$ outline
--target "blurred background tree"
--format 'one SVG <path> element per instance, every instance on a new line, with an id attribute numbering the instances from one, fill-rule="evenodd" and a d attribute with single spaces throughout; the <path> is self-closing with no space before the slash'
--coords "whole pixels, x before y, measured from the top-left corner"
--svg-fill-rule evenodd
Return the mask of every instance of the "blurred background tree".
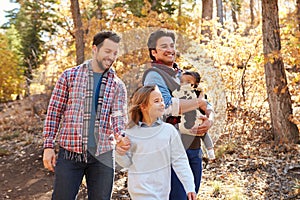
<path id="1" fill-rule="evenodd" d="M 56 16 L 55 11 L 53 8 L 56 1 L 54 0 L 17 0 L 13 2 L 16 2 L 20 4 L 20 9 L 15 9 L 8 12 L 9 22 L 3 25 L 2 28 L 9 29 L 14 26 L 18 36 L 20 43 L 17 48 L 18 48 L 18 53 L 20 57 L 20 67 L 23 71 L 26 85 L 25 90 L 25 96 L 30 95 L 30 85 L 33 79 L 33 70 L 38 68 L 41 64 L 45 62 L 45 55 L 50 49 L 45 45 L 46 41 L 50 39 L 51 36 L 55 34 L 56 30 L 55 26 L 60 24 Z"/>
<path id="2" fill-rule="evenodd" d="M 9 48 L 13 45 L 10 43 L 14 42 L 13 38 L 8 38 L 7 36 L 0 33 L 0 55 L 2 55 L 0 61 L 0 103 L 13 100 L 16 96 L 18 94 L 21 92 L 21 86 L 23 78 L 22 74 L 22 70 L 20 69 L 17 51 L 16 51 L 11 48 Z M 12 37 L 17 32 L 10 31 Z M 16 94 L 14 95 L 11 94 Z"/>

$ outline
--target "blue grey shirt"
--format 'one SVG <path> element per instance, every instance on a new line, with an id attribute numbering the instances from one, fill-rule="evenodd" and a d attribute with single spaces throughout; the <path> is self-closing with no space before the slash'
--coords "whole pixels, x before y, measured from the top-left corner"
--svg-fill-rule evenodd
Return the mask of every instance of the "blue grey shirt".
<path id="1" fill-rule="evenodd" d="M 164 98 L 165 108 L 168 108 L 172 103 L 171 97 L 172 99 L 172 97 L 166 83 L 165 82 L 162 76 L 158 73 L 154 71 L 150 71 L 147 75 L 144 82 L 144 85 L 157 85 L 159 89 L 162 94 L 163 100 Z"/>
<path id="2" fill-rule="evenodd" d="M 160 119 L 156 119 L 158 120 L 154 122 L 150 127 L 154 127 L 158 126 L 162 124 L 162 120 Z M 149 127 L 146 123 L 139 121 L 138 126 L 141 127 Z"/>

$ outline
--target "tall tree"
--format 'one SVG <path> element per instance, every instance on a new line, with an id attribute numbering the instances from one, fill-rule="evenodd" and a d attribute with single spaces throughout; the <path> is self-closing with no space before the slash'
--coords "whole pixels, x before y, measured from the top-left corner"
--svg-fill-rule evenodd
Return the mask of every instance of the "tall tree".
<path id="1" fill-rule="evenodd" d="M 250 16 L 251 22 L 250 20 L 251 28 L 255 27 L 254 26 L 254 4 L 253 0 L 250 0 L 250 6 L 249 4 L 250 8 Z"/>
<path id="2" fill-rule="evenodd" d="M 8 16 L 10 19 L 7 28 L 14 25 L 19 34 L 20 38 L 20 52 L 22 59 L 23 63 L 21 64 L 24 69 L 24 73 L 26 80 L 27 85 L 25 95 L 30 95 L 30 85 L 32 81 L 33 77 L 33 70 L 37 68 L 40 64 L 44 62 L 44 54 L 47 50 L 44 45 L 45 43 L 44 37 L 48 32 L 51 36 L 55 31 L 55 27 L 57 20 L 53 13 L 53 7 L 52 5 L 56 2 L 53 0 L 16 0 L 15 2 L 20 4 L 20 9 L 16 9 L 11 11 Z"/>
<path id="3" fill-rule="evenodd" d="M 179 19 L 182 15 L 182 0 L 178 0 L 178 17 Z M 180 25 L 180 24 L 179 23 L 179 25 Z"/>
<path id="4" fill-rule="evenodd" d="M 0 103 L 5 102 L 11 100 L 13 100 L 12 95 L 13 94 L 20 94 L 22 89 L 21 86 L 23 81 L 22 80 L 23 78 L 21 72 L 19 68 L 19 59 L 17 53 L 11 43 L 16 41 L 13 41 L 10 42 L 8 37 L 13 36 L 15 36 L 12 34 L 17 34 L 15 30 L 8 30 L 5 35 L 1 33 L 0 34 L 0 58 L 1 56 L 0 63 Z"/>
<path id="5" fill-rule="evenodd" d="M 291 96 L 289 92 L 287 84 L 287 80 L 285 72 L 283 60 L 280 54 L 281 47 L 280 32 L 279 24 L 278 5 L 278 0 L 262 0 L 262 21 L 263 43 L 263 48 L 265 63 L 264 67 L 265 71 L 266 84 L 267 88 L 268 101 L 270 109 L 271 117 L 272 131 L 274 138 L 277 143 L 283 142 L 292 143 L 297 143 L 299 140 L 299 131 L 296 125 L 289 120 L 289 118 L 292 114 L 292 109 Z"/>
<path id="6" fill-rule="evenodd" d="M 213 0 L 202 0 L 202 21 L 201 34 L 207 38 L 211 39 L 211 26 L 207 23 L 212 19 L 213 11 Z M 204 39 L 200 42 L 204 43 L 207 43 L 207 39 Z"/>
<path id="7" fill-rule="evenodd" d="M 220 22 L 223 26 L 223 5 L 222 0 L 216 0 L 217 12 L 217 16 L 219 19 L 218 18 L 219 24 Z"/>
<path id="8" fill-rule="evenodd" d="M 237 13 L 240 13 L 241 9 L 241 4 L 240 0 L 230 0 L 231 2 L 231 6 L 232 18 L 233 22 L 237 25 L 237 29 L 239 26 L 237 18 Z"/>
<path id="9" fill-rule="evenodd" d="M 148 0 L 151 6 L 151 10 L 154 11 L 158 12 L 156 13 L 161 13 L 165 12 L 171 15 L 172 14 L 173 14 L 176 9 L 175 3 L 168 0 Z M 115 6 L 118 7 L 122 7 L 127 6 L 129 11 L 134 15 L 138 17 L 144 17 L 146 16 L 142 13 L 142 9 L 145 5 L 145 0 L 126 0 L 121 3 L 116 3 Z"/>
<path id="10" fill-rule="evenodd" d="M 102 7 L 103 3 L 102 5 L 102 0 L 96 0 L 95 5 L 96 3 L 97 9 L 96 7 L 95 15 L 97 19 L 102 19 L 102 15 L 103 15 L 102 11 Z"/>
<path id="11" fill-rule="evenodd" d="M 70 0 L 71 2 L 71 9 L 73 21 L 74 22 L 75 36 L 76 55 L 76 61 L 77 65 L 78 65 L 84 62 L 84 34 L 81 17 L 80 10 L 80 8 L 78 0 Z"/>
<path id="12" fill-rule="evenodd" d="M 300 31 L 300 0 L 298 0 L 296 1 L 297 13 L 297 19 L 298 31 Z M 299 39 L 300 41 L 300 36 Z"/>
<path id="13" fill-rule="evenodd" d="M 152 0 L 151 5 L 152 10 L 154 10 L 154 9 L 157 5 L 157 0 Z"/>

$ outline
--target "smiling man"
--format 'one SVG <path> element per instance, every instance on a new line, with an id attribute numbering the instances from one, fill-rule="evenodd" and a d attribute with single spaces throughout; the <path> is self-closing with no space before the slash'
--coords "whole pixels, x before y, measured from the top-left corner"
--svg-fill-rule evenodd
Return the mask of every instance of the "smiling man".
<path id="1" fill-rule="evenodd" d="M 111 67 L 117 56 L 120 38 L 117 34 L 110 31 L 104 31 L 94 35 L 92 50 L 92 59 L 86 61 L 82 64 L 73 68 L 68 69 L 62 73 L 55 86 L 49 104 L 43 132 L 44 136 L 44 150 L 43 161 L 45 168 L 51 171 L 55 171 L 55 175 L 54 188 L 52 196 L 54 200 L 76 199 L 77 194 L 84 174 L 87 182 L 88 195 L 88 199 L 95 200 L 110 200 L 112 191 L 114 172 L 113 148 L 112 141 L 115 137 L 117 141 L 116 149 L 121 155 L 130 148 L 130 143 L 127 137 L 122 137 L 127 121 L 127 92 L 124 84 L 115 74 Z M 54 150 L 56 135 L 59 146 L 57 161 Z"/>
<path id="2" fill-rule="evenodd" d="M 160 29 L 151 33 L 147 43 L 151 60 L 152 58 L 151 68 L 145 71 L 143 77 L 143 85 L 157 85 L 162 94 L 165 105 L 165 113 L 164 120 L 169 123 L 173 124 L 177 128 L 180 121 L 179 115 L 200 108 L 206 112 L 208 109 L 207 103 L 201 96 L 193 99 L 182 99 L 174 98 L 172 92 L 179 88 L 180 86 L 181 71 L 175 62 L 176 56 L 175 41 L 175 33 L 169 30 L 164 29 Z M 185 148 L 194 177 L 195 185 L 195 192 L 198 192 L 200 185 L 202 173 L 202 154 L 200 136 L 203 136 L 212 125 L 212 121 L 206 116 L 201 117 L 203 121 L 201 125 L 195 125 L 191 130 L 191 135 L 181 135 L 182 141 Z M 187 195 L 182 184 L 173 169 L 172 169 L 170 200 L 187 200 Z"/>

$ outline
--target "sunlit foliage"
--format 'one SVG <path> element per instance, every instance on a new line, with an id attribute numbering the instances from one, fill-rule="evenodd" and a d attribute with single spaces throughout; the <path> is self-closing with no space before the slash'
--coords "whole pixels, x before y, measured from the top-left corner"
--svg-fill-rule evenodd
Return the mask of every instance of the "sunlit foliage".
<path id="1" fill-rule="evenodd" d="M 9 41 L 7 37 L 4 35 L 0 33 L 0 58 L 1 56 L 0 63 L 0 102 L 4 102 L 10 100 L 14 100 L 15 98 L 16 97 L 12 94 L 20 94 L 22 86 L 23 79 L 22 75 L 22 71 L 19 66 L 18 59 L 18 57 L 14 51 L 10 49 Z"/>

